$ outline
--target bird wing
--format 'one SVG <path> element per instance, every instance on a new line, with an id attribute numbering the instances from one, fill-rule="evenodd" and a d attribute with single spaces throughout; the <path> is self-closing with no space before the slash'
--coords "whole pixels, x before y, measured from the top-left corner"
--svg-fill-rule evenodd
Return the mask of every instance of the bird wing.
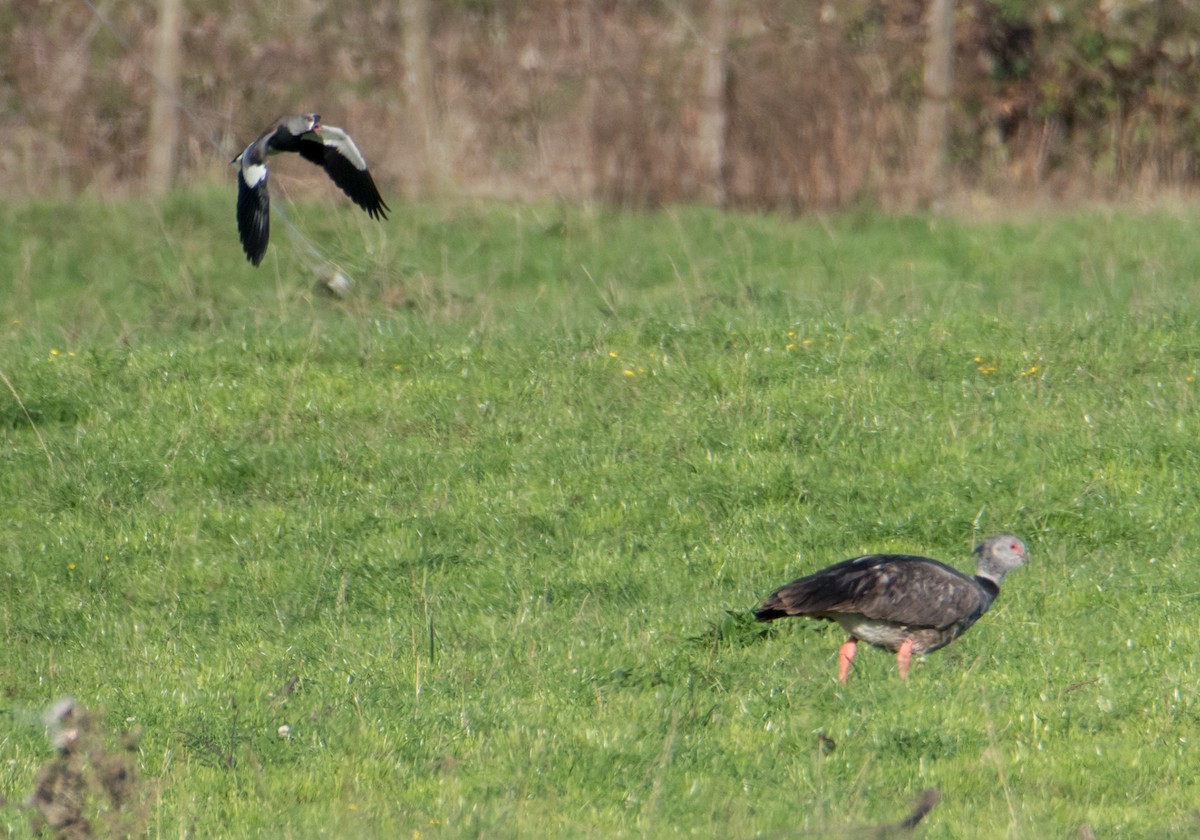
<path id="1" fill-rule="evenodd" d="M 322 124 L 318 135 L 304 135 L 297 144 L 297 151 L 307 160 L 323 167 L 335 184 L 349 197 L 373 218 L 380 219 L 386 218 L 389 208 L 383 200 L 368 170 L 365 159 L 349 135 L 337 127 Z"/>
<path id="2" fill-rule="evenodd" d="M 265 254 L 269 238 L 269 196 L 267 182 L 267 169 L 265 161 L 255 162 L 244 152 L 239 161 L 238 176 L 237 221 L 240 239 L 248 260 L 256 267 L 260 264 Z"/>
<path id="3" fill-rule="evenodd" d="M 946 628 L 963 621 L 985 608 L 978 585 L 970 578 L 950 567 L 932 559 L 902 555 L 867 555 L 842 562 L 782 587 L 772 594 L 757 612 L 761 621 L 795 614 L 828 617 L 846 614 L 859 614 L 869 618 L 914 627 Z"/>

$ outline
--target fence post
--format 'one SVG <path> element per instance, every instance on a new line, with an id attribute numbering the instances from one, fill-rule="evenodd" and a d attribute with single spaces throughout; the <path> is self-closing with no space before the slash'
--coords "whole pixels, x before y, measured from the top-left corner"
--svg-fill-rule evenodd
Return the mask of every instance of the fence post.
<path id="1" fill-rule="evenodd" d="M 726 110 L 726 56 L 729 22 L 729 0 L 710 0 L 708 11 L 708 19 L 702 46 L 704 52 L 701 77 L 700 110 L 697 125 L 697 162 L 704 184 L 705 199 L 719 207 L 725 204 L 724 158 L 727 115 Z"/>
<path id="2" fill-rule="evenodd" d="M 953 81 L 952 72 L 955 7 L 954 0 L 930 0 L 927 13 L 924 76 L 924 93 L 919 112 L 916 157 L 916 180 L 914 187 L 919 206 L 937 208 L 945 197 L 947 186 L 948 115 Z"/>
<path id="3" fill-rule="evenodd" d="M 155 36 L 155 49 L 152 67 L 155 79 L 155 91 L 151 103 L 147 150 L 146 189 L 152 196 L 161 196 L 169 191 L 173 177 L 179 130 L 176 108 L 180 87 L 180 54 L 181 0 L 159 0 L 159 10 Z"/>
<path id="4" fill-rule="evenodd" d="M 419 136 L 422 160 L 421 186 L 425 192 L 437 193 L 443 190 L 446 171 L 437 111 L 431 43 L 429 0 L 400 0 L 404 57 L 404 85 L 412 122 Z"/>

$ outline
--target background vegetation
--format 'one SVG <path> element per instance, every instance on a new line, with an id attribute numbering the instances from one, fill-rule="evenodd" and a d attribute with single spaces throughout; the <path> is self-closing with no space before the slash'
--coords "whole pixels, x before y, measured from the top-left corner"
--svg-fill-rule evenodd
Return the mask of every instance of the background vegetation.
<path id="1" fill-rule="evenodd" d="M 178 53 L 178 141 L 151 130 L 156 25 L 165 2 L 13 0 L 0 9 L 0 118 L 6 127 L 0 166 L 8 193 L 38 196 L 141 191 L 153 150 L 167 142 L 175 147 L 175 184 L 229 178 L 226 162 L 278 114 L 315 110 L 352 131 L 390 194 L 595 199 L 634 207 L 713 200 L 711 185 L 726 205 L 805 212 L 858 206 L 909 207 L 921 186 L 915 119 L 922 97 L 927 3 L 916 0 L 857 0 L 829 3 L 764 0 L 421 0 L 342 4 L 281 0 L 267 4 L 181 0 Z M 1065 199 L 1142 195 L 1195 184 L 1200 145 L 1195 106 L 1200 20 L 1187 2 L 959 1 L 954 21 L 954 78 L 949 105 L 951 182 L 960 192 Z M 717 162 L 704 150 L 707 133 L 722 152 Z"/>
<path id="2" fill-rule="evenodd" d="M 280 231 L 261 270 L 249 270 L 232 235 L 228 190 L 149 203 L 30 203 L 0 207 L 0 366 L 12 388 L 0 402 L 0 612 L 4 729 L 0 795 L 19 803 L 52 753 L 39 721 L 53 700 L 69 694 L 116 730 L 136 729 L 137 787 L 123 816 L 97 796 L 95 825 L 146 827 L 152 834 L 238 837 L 783 836 L 897 821 L 926 787 L 943 797 L 918 831 L 931 838 L 1070 837 L 1184 837 L 1196 834 L 1197 623 L 1197 302 L 1200 252 L 1189 213 L 1094 212 L 992 224 L 854 214 L 814 223 L 686 208 L 639 215 L 548 206 L 403 205 L 386 226 L 320 205 L 286 205 L 299 230 L 348 266 L 357 290 L 340 303 L 309 291 L 305 252 Z M 964 567 L 974 539 L 1001 530 L 1024 536 L 1032 555 L 976 629 L 898 681 L 890 656 L 863 650 L 847 687 L 834 681 L 837 630 L 797 621 L 766 632 L 747 618 L 762 596 L 792 577 L 865 550 L 921 550 Z M 0 813 L 11 837 L 30 836 L 29 814 L 11 805 Z"/>

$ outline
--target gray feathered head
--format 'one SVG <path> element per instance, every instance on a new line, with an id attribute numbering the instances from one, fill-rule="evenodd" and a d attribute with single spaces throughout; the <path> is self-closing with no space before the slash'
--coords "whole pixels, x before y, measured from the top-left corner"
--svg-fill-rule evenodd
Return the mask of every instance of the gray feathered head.
<path id="1" fill-rule="evenodd" d="M 991 537 L 978 544 L 973 551 L 976 556 L 978 576 L 986 578 L 999 585 L 1007 573 L 1027 562 L 1027 551 L 1024 543 L 1015 536 L 1005 534 Z"/>

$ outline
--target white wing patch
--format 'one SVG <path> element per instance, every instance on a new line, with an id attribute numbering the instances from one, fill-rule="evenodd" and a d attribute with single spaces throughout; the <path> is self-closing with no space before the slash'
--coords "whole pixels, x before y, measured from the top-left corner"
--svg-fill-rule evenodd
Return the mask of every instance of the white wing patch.
<path id="1" fill-rule="evenodd" d="M 252 188 L 255 187 L 267 177 L 267 166 L 264 164 L 251 164 L 247 165 L 243 163 L 242 170 L 242 175 L 246 185 Z"/>
<path id="2" fill-rule="evenodd" d="M 344 157 L 356 168 L 363 171 L 367 169 L 366 161 L 357 147 L 349 136 L 339 128 L 322 124 L 320 130 L 320 135 L 324 145 L 332 147 Z"/>

